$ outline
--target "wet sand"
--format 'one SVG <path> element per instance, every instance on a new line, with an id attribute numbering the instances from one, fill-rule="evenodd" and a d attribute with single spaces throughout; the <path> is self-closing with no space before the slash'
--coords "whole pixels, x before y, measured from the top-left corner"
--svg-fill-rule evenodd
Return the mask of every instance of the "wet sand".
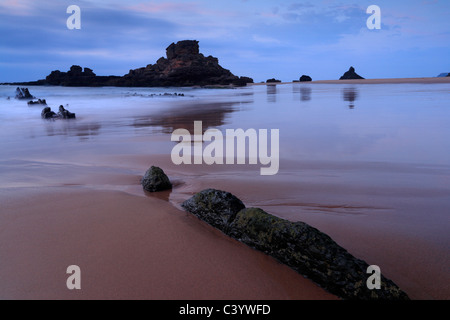
<path id="1" fill-rule="evenodd" d="M 3 189 L 0 196 L 2 207 L 0 218 L 0 299 L 213 299 L 336 299 L 332 296 L 311 282 L 271 258 L 229 238 L 196 218 L 177 209 L 167 202 L 153 197 L 138 196 L 123 192 L 88 190 L 82 187 L 68 186 L 62 188 L 21 188 L 19 195 L 16 189 Z M 81 291 L 69 291 L 66 287 L 66 268 L 71 265 L 78 265 L 81 269 Z"/>

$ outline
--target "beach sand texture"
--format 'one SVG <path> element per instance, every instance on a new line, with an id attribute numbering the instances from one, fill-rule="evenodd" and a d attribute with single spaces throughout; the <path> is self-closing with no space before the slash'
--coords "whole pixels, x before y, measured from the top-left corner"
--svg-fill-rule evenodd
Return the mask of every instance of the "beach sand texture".
<path id="1" fill-rule="evenodd" d="M 229 238 L 179 208 L 180 203 L 205 188 L 214 188 L 232 192 L 249 207 L 260 207 L 268 212 L 293 221 L 303 221 L 326 233 L 355 256 L 380 266 L 384 275 L 392 280 L 413 299 L 446 299 L 450 297 L 448 267 L 449 258 L 448 217 L 449 166 L 445 138 L 448 129 L 446 111 L 440 104 L 449 95 L 446 84 L 428 87 L 382 87 L 373 92 L 366 86 L 356 86 L 356 98 L 351 108 L 341 94 L 348 87 L 313 83 L 311 91 L 305 92 L 293 85 L 278 86 L 275 92 L 256 86 L 234 90 L 185 90 L 186 98 L 155 99 L 141 96 L 130 97 L 125 89 L 30 88 L 32 93 L 52 104 L 70 103 L 70 110 L 77 113 L 77 121 L 41 122 L 39 108 L 33 109 L 18 101 L 2 99 L 0 117 L 4 122 L 0 144 L 2 155 L 0 162 L 0 299 L 337 299 L 315 284 L 269 257 Z M 170 161 L 171 142 L 169 133 L 175 128 L 191 129 L 194 120 L 203 120 L 205 127 L 270 128 L 283 125 L 280 173 L 274 177 L 259 176 L 259 166 L 176 166 Z M 142 190 L 139 179 L 151 165 L 162 167 L 175 185 L 172 191 L 149 195 Z M 68 291 L 66 268 L 71 265 L 79 265 L 82 272 L 82 291 Z M 349 132 L 333 131 L 342 120 Z M 388 99 L 379 100 L 379 92 L 387 92 Z M 0 90 L 5 95 L 12 90 L 8 87 Z M 434 113 L 422 107 L 424 102 Z M 404 108 L 411 111 L 400 115 Z"/>

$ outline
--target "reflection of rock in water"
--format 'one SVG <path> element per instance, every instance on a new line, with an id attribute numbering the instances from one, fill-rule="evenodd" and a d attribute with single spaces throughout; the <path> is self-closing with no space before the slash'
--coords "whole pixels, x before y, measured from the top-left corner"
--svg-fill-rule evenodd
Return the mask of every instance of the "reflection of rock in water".
<path id="1" fill-rule="evenodd" d="M 277 86 L 272 84 L 268 85 L 267 86 L 267 101 L 270 103 L 275 103 L 277 99 Z"/>
<path id="2" fill-rule="evenodd" d="M 88 123 L 82 124 L 75 122 L 70 121 L 68 122 L 50 122 L 46 123 L 46 130 L 48 136 L 63 136 L 80 137 L 80 140 L 86 140 L 90 137 L 99 135 L 99 131 L 102 126 L 98 123 Z"/>
<path id="3" fill-rule="evenodd" d="M 358 99 L 358 90 L 355 88 L 347 88 L 343 89 L 343 100 L 347 102 L 351 102 L 349 104 L 349 108 L 352 109 L 355 107 L 354 102 L 355 101 Z"/>
<path id="4" fill-rule="evenodd" d="M 161 112 L 157 114 L 135 119 L 134 123 L 134 127 L 163 127 L 162 132 L 169 134 L 171 134 L 177 129 L 186 129 L 193 133 L 194 131 L 194 121 L 203 121 L 203 133 L 209 128 L 215 128 L 225 125 L 228 115 L 236 111 L 238 106 L 246 102 L 232 102 L 226 103 L 216 102 L 218 103 L 187 104 Z"/>
<path id="5" fill-rule="evenodd" d="M 295 84 L 293 85 L 293 89 L 294 99 L 296 100 L 300 99 L 300 101 L 310 101 L 311 99 L 311 95 L 312 91 L 311 87 L 303 85 Z"/>
<path id="6" fill-rule="evenodd" d="M 311 99 L 311 95 L 312 89 L 309 87 L 303 87 L 303 85 L 300 89 L 301 101 L 310 101 Z"/>

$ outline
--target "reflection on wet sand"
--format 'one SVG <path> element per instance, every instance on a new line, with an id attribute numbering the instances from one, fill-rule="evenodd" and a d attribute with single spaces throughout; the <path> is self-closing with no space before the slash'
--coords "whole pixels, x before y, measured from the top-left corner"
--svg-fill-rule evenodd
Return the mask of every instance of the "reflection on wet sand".
<path id="1" fill-rule="evenodd" d="M 267 101 L 270 103 L 276 103 L 277 99 L 277 86 L 274 84 L 271 84 L 267 85 Z"/>
<path id="2" fill-rule="evenodd" d="M 349 107 L 350 109 L 354 109 L 355 108 L 354 101 L 356 101 L 358 98 L 358 90 L 355 88 L 347 88 L 343 89 L 343 100 L 347 102 L 349 102 Z"/>
<path id="3" fill-rule="evenodd" d="M 82 140 L 88 140 L 90 137 L 99 135 L 99 131 L 102 126 L 98 122 L 88 123 L 80 123 L 74 120 L 75 121 L 46 121 L 45 126 L 47 136 L 67 136 L 78 137 Z"/>
<path id="4" fill-rule="evenodd" d="M 300 100 L 305 102 L 311 100 L 311 95 L 312 91 L 311 87 L 307 86 L 299 85 L 295 85 L 294 83 L 293 87 L 294 99 L 297 100 L 299 96 Z"/>
<path id="5" fill-rule="evenodd" d="M 246 102 L 232 102 L 226 103 L 218 102 L 216 103 L 209 103 L 191 104 L 183 105 L 151 115 L 137 118 L 134 121 L 133 126 L 137 128 L 144 127 L 161 127 L 163 133 L 171 134 L 175 129 L 186 129 L 193 133 L 194 130 L 194 121 L 203 121 L 203 133 L 209 128 L 215 128 L 225 125 L 230 114 L 238 110 L 237 107 Z"/>

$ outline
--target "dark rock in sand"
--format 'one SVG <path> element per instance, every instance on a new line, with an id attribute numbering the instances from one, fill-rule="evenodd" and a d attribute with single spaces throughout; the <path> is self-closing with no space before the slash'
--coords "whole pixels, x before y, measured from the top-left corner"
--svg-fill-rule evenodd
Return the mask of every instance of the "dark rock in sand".
<path id="1" fill-rule="evenodd" d="M 312 81 L 312 78 L 311 77 L 306 75 L 302 75 L 299 80 L 301 82 L 308 82 Z"/>
<path id="2" fill-rule="evenodd" d="M 260 209 L 254 208 L 245 209 L 243 203 L 232 194 L 222 191 L 208 189 L 197 194 L 182 204 L 185 209 L 211 225 L 219 229 L 229 236 L 271 256 L 312 280 L 328 291 L 344 299 L 369 300 L 373 299 L 390 300 L 409 300 L 408 296 L 391 281 L 381 276 L 381 290 L 369 290 L 366 284 L 370 274 L 367 274 L 368 263 L 354 257 L 324 233 L 302 222 L 291 222 L 271 215 Z"/>
<path id="3" fill-rule="evenodd" d="M 46 100 L 44 99 L 39 99 L 36 101 L 30 101 L 26 104 L 31 105 L 47 105 Z"/>
<path id="4" fill-rule="evenodd" d="M 268 83 L 281 83 L 281 80 L 280 80 L 273 78 L 271 79 L 269 79 L 265 82 Z"/>
<path id="5" fill-rule="evenodd" d="M 16 88 L 16 94 L 15 98 L 20 100 L 29 99 L 35 99 L 35 97 L 31 95 L 28 88 L 18 88 L 20 87 Z"/>
<path id="6" fill-rule="evenodd" d="M 58 116 L 63 119 L 75 119 L 76 117 L 76 115 L 67 110 L 61 105 L 60 104 L 59 109 Z"/>
<path id="7" fill-rule="evenodd" d="M 356 73 L 354 68 L 352 67 L 350 67 L 349 71 L 347 71 L 340 79 L 340 80 L 344 80 L 361 79 L 365 79 Z"/>
<path id="8" fill-rule="evenodd" d="M 167 190 L 172 189 L 172 184 L 167 176 L 162 169 L 154 166 L 152 166 L 145 174 L 141 182 L 144 189 L 149 192 L 155 192 Z"/>

